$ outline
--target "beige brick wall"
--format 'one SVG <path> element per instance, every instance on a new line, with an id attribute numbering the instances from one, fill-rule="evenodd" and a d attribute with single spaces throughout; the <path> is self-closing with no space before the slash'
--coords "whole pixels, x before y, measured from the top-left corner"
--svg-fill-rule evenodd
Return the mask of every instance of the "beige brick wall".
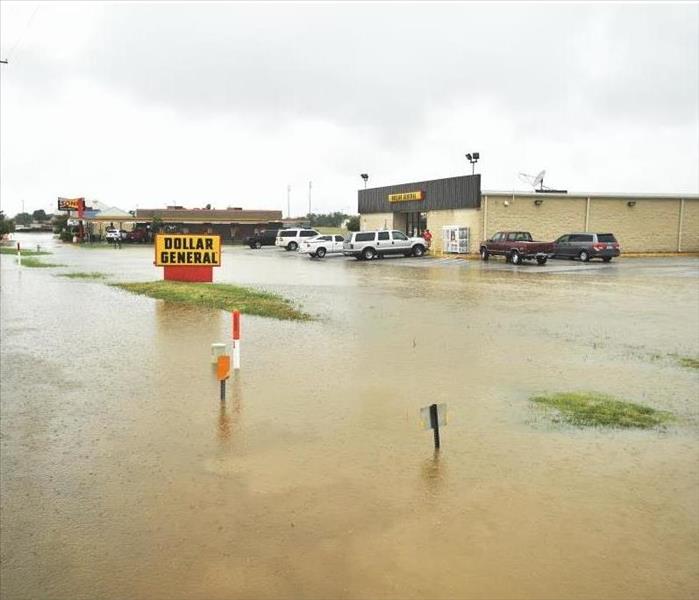
<path id="1" fill-rule="evenodd" d="M 481 211 L 477 209 L 449 209 L 451 210 L 430 211 L 427 215 L 427 226 L 433 236 L 432 247 L 437 254 L 441 253 L 443 246 L 443 235 L 442 226 L 457 225 L 461 227 L 470 227 L 469 252 L 477 252 L 481 234 Z"/>
<path id="2" fill-rule="evenodd" d="M 364 231 L 367 230 L 393 229 L 393 213 L 371 213 L 369 214 L 362 214 L 360 217 L 360 230 Z"/>
<path id="3" fill-rule="evenodd" d="M 539 196 L 495 195 L 483 196 L 481 209 L 457 209 L 427 212 L 427 225 L 433 235 L 433 248 L 440 252 L 442 247 L 442 226 L 457 225 L 471 228 L 470 252 L 478 252 L 478 242 L 500 230 L 519 230 L 530 231 L 535 239 L 551 241 L 566 233 L 586 230 L 585 226 L 587 198 L 571 196 L 567 197 L 541 196 L 542 203 L 538 207 L 534 202 Z M 629 198 L 613 198 L 591 197 L 590 202 L 588 232 L 613 232 L 621 244 L 622 252 L 678 252 L 680 198 Z M 681 252 L 699 252 L 699 200 L 695 197 L 684 201 Z M 402 215 L 390 213 L 361 215 L 361 229 L 404 229 L 405 223 L 400 221 Z M 627 205 L 629 201 L 637 202 L 632 208 Z"/>
<path id="4" fill-rule="evenodd" d="M 485 195 L 482 201 L 482 211 L 487 219 L 483 238 L 491 236 L 498 231 L 507 230 L 516 230 L 529 231 L 535 240 L 552 241 L 566 233 L 578 231 L 585 231 L 586 198 L 564 198 L 517 196 L 508 196 L 491 196 L 487 198 L 487 208 L 483 206 L 486 200 Z M 538 207 L 534 201 L 539 199 L 543 202 Z"/>
<path id="5" fill-rule="evenodd" d="M 591 201 L 589 230 L 595 232 L 609 232 L 614 233 L 621 246 L 622 252 L 677 252 L 680 199 L 672 199 L 594 198 Z M 635 206 L 628 207 L 628 201 L 636 201 Z"/>
<path id="6" fill-rule="evenodd" d="M 681 242 L 681 250 L 684 252 L 699 252 L 699 200 L 684 200 L 684 211 L 682 231 Z"/>

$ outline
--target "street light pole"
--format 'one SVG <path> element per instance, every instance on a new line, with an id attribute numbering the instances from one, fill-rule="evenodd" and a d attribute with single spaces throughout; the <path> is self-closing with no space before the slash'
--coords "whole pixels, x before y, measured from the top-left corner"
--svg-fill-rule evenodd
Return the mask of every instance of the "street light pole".
<path id="1" fill-rule="evenodd" d="M 290 197 L 291 187 L 289 184 L 287 187 L 287 218 L 290 218 Z"/>
<path id="2" fill-rule="evenodd" d="M 308 207 L 309 219 L 311 218 L 312 210 L 311 195 L 312 183 L 313 182 L 309 181 L 308 198 L 309 205 Z"/>
<path id="3" fill-rule="evenodd" d="M 468 153 L 464 156 L 468 159 L 472 166 L 472 175 L 476 174 L 475 173 L 475 164 L 479 159 L 480 155 L 479 152 L 475 152 L 471 153 Z"/>

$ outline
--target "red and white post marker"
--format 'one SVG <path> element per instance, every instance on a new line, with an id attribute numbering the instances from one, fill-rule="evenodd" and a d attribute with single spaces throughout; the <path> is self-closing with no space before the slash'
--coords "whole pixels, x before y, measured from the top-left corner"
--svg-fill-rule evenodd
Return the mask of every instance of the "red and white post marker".
<path id="1" fill-rule="evenodd" d="M 241 345 L 240 336 L 240 312 L 236 310 L 232 312 L 232 317 L 233 323 L 232 327 L 233 349 L 233 370 L 240 370 L 240 343 Z"/>

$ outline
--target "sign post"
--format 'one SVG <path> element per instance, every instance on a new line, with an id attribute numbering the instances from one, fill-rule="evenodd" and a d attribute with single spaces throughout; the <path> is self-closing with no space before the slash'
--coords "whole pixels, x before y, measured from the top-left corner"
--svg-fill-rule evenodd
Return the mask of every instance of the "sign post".
<path id="1" fill-rule="evenodd" d="M 432 429 L 434 434 L 434 446 L 437 451 L 441 447 L 439 428 L 447 425 L 446 412 L 446 404 L 433 404 L 420 410 L 421 418 L 424 429 Z"/>

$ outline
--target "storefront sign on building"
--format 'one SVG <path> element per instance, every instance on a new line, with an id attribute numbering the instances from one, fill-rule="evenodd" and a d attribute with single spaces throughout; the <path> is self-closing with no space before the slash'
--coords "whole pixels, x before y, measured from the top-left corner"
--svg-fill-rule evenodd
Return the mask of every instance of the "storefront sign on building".
<path id="1" fill-rule="evenodd" d="M 212 267 L 221 265 L 221 241 L 220 236 L 214 235 L 158 234 L 155 239 L 155 265 L 165 267 L 164 280 L 208 282 L 212 282 Z"/>
<path id="2" fill-rule="evenodd" d="M 389 194 L 388 197 L 389 202 L 395 202 L 410 201 L 423 200 L 423 191 L 415 191 L 411 192 L 396 194 Z"/>

